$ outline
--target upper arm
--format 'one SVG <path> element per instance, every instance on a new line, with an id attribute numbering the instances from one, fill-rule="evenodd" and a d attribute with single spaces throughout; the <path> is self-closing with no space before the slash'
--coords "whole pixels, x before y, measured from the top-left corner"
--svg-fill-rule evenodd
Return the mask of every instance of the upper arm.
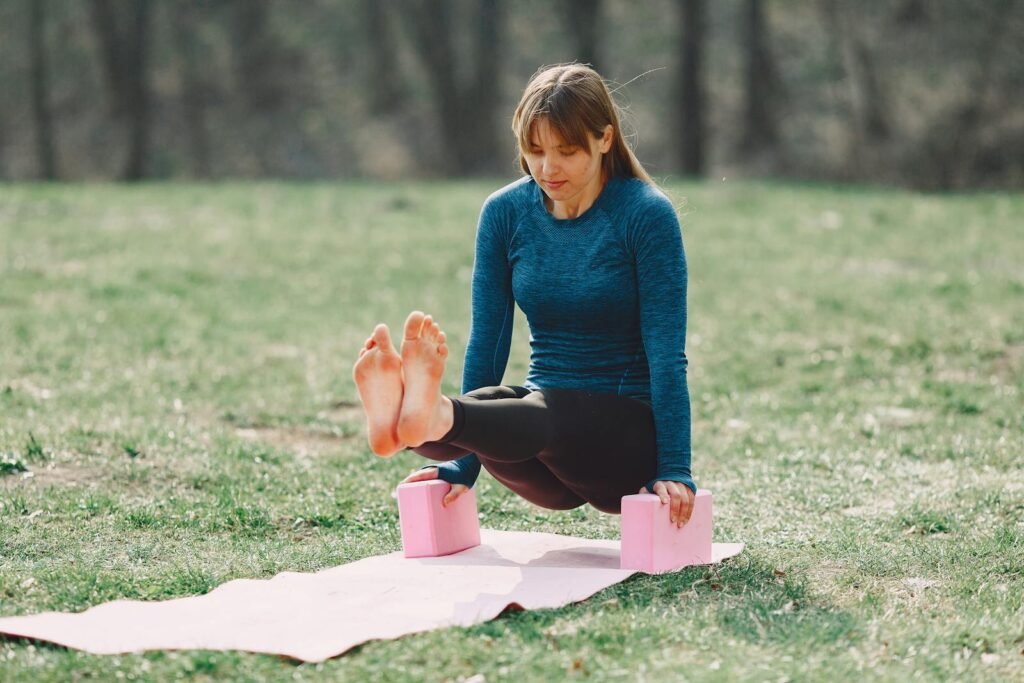
<path id="1" fill-rule="evenodd" d="M 463 381 L 463 391 L 499 384 L 504 374 L 510 350 L 514 309 L 514 298 L 512 290 L 512 274 L 508 256 L 508 236 L 511 232 L 512 216 L 506 203 L 491 195 L 481 209 L 477 232 L 472 281 L 470 338 L 467 349 Z"/>

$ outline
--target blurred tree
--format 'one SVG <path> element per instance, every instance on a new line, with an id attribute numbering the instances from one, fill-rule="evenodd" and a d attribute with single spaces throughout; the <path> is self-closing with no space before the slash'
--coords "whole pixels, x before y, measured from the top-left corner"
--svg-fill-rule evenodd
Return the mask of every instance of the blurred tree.
<path id="1" fill-rule="evenodd" d="M 113 0 L 92 0 L 90 7 L 93 27 L 100 45 L 112 114 L 117 119 L 127 117 L 129 125 L 129 149 L 122 177 L 126 180 L 137 180 L 145 177 L 150 138 L 150 109 L 147 67 L 149 52 L 149 37 L 151 0 L 121 0 L 116 8 Z M 129 22 L 127 26 L 122 25 L 122 21 Z"/>
<path id="2" fill-rule="evenodd" d="M 582 63 L 591 65 L 594 69 L 600 71 L 598 42 L 599 38 L 603 5 L 602 0 L 570 0 L 556 4 L 561 12 L 563 21 L 568 31 L 575 41 L 575 59 Z"/>
<path id="3" fill-rule="evenodd" d="M 745 0 L 743 20 L 742 42 L 746 49 L 744 126 L 740 141 L 740 150 L 743 155 L 750 156 L 775 148 L 778 142 L 778 118 L 777 109 L 780 80 L 771 47 L 770 31 L 766 19 L 762 0 Z"/>
<path id="4" fill-rule="evenodd" d="M 138 180 L 146 177 L 146 168 L 150 137 L 150 102 L 147 72 L 147 67 L 149 56 L 149 39 L 151 0 L 134 0 L 132 17 L 133 31 L 129 45 L 131 65 L 128 71 L 129 76 L 128 89 L 130 94 L 128 114 L 130 122 L 131 133 L 128 160 L 124 174 L 125 180 Z"/>
<path id="5" fill-rule="evenodd" d="M 682 130 L 680 136 L 682 173 L 689 176 L 700 176 L 704 174 L 704 166 L 706 137 L 704 123 L 703 55 L 705 34 L 705 9 L 704 0 L 680 0 L 680 36 L 681 80 L 678 91 Z"/>
<path id="6" fill-rule="evenodd" d="M 999 138 L 995 144 L 984 145 L 982 138 L 1004 118 L 1012 120 L 1022 112 L 1019 89 L 1009 97 L 1017 97 L 1013 105 L 1000 107 L 999 103 L 1006 104 L 1005 92 L 997 80 L 1000 69 L 1000 54 L 1021 18 L 1014 21 L 1014 11 L 1022 6 L 1019 0 L 993 0 L 970 9 L 970 15 L 979 19 L 978 45 L 967 83 L 959 97 L 932 119 L 921 137 L 909 163 L 918 173 L 911 177 L 914 184 L 927 190 L 947 190 L 970 185 L 973 177 L 985 171 L 978 165 L 1006 166 L 1009 172 L 1014 163 L 1020 169 L 1021 159 L 1003 159 L 1006 140 Z M 1019 140 L 1010 150 L 1022 146 Z M 1022 75 L 1018 72 L 1018 88 Z"/>
<path id="7" fill-rule="evenodd" d="M 112 0 L 91 0 L 90 4 L 92 25 L 101 50 L 101 59 L 108 90 L 108 101 L 113 115 L 119 119 L 128 109 L 128 70 L 130 66 L 130 56 L 126 39 L 123 34 L 127 31 L 119 25 L 119 17 L 124 15 L 124 11 L 116 11 Z"/>
<path id="8" fill-rule="evenodd" d="M 912 27 L 923 25 L 929 21 L 929 12 L 926 0 L 905 0 L 897 7 L 895 21 L 897 25 Z"/>
<path id="9" fill-rule="evenodd" d="M 890 107 L 886 90 L 883 86 L 875 60 L 877 50 L 869 46 L 864 33 L 866 21 L 861 14 L 862 6 L 835 0 L 822 0 L 820 6 L 834 46 L 839 53 L 848 95 L 848 103 L 852 129 L 851 159 L 856 175 L 863 171 L 867 153 L 880 143 L 888 141 L 891 135 Z"/>
<path id="10" fill-rule="evenodd" d="M 372 58 L 366 74 L 366 85 L 370 101 L 369 109 L 372 113 L 380 115 L 392 113 L 399 108 L 402 98 L 397 60 L 397 48 L 394 30 L 389 14 L 380 0 L 363 0 L 364 17 Z"/>
<path id="11" fill-rule="evenodd" d="M 208 94 L 212 87 L 207 81 L 201 51 L 202 47 L 201 26 L 211 18 L 203 15 L 207 3 L 202 0 L 175 0 L 173 7 L 172 30 L 177 53 L 182 85 L 181 94 L 184 119 L 193 176 L 206 179 L 212 175 L 211 149 L 206 116 Z"/>
<path id="12" fill-rule="evenodd" d="M 462 60 L 457 59 L 454 37 L 454 8 L 451 0 L 404 0 L 402 13 L 427 72 L 432 89 L 435 108 L 445 145 L 455 153 L 445 157 L 449 172 L 455 174 L 475 174 L 493 171 L 499 148 L 496 123 L 500 89 L 500 49 L 503 37 L 503 14 L 498 0 L 481 0 L 476 7 L 473 53 Z M 460 71 L 469 75 L 464 79 L 459 78 Z M 459 63 L 467 68 L 459 69 Z"/>
<path id="13" fill-rule="evenodd" d="M 50 103 L 50 72 L 46 46 L 46 0 L 28 0 L 30 21 L 29 36 L 33 119 L 35 123 L 35 136 L 38 166 L 41 177 L 47 180 L 54 180 L 58 177 L 52 109 Z"/>
<path id="14" fill-rule="evenodd" d="M 245 132 L 249 138 L 247 149 L 255 155 L 259 175 L 281 174 L 287 171 L 282 160 L 292 150 L 284 148 L 301 136 L 301 127 L 297 124 L 298 114 L 306 104 L 309 92 L 307 60 L 309 51 L 304 47 L 284 44 L 279 29 L 292 23 L 272 16 L 270 0 L 233 0 L 233 45 L 236 77 L 242 117 L 247 124 Z M 278 7 L 286 6 L 292 14 L 300 11 L 289 3 L 278 3 Z"/>
<path id="15" fill-rule="evenodd" d="M 288 96 L 287 77 L 291 68 L 299 66 L 300 59 L 296 56 L 286 54 L 276 39 L 270 26 L 269 0 L 236 0 L 234 4 L 235 11 L 233 24 L 236 56 L 235 64 L 242 98 L 253 113 L 275 110 L 283 106 Z"/>

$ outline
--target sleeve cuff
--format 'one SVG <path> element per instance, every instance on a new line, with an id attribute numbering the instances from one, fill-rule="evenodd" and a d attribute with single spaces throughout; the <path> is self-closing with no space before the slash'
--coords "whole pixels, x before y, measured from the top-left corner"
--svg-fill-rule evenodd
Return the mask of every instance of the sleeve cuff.
<path id="1" fill-rule="evenodd" d="M 432 467 L 438 468 L 438 478 L 451 484 L 462 484 L 472 489 L 479 474 L 481 466 L 479 460 L 473 453 L 458 460 L 434 463 L 424 466 L 418 469 L 426 469 Z"/>
<path id="2" fill-rule="evenodd" d="M 653 487 L 657 481 L 672 481 L 681 483 L 688 487 L 695 495 L 697 491 L 697 487 L 692 478 L 684 475 L 666 475 L 664 476 L 657 476 L 646 483 L 645 486 L 648 492 L 654 494 Z"/>

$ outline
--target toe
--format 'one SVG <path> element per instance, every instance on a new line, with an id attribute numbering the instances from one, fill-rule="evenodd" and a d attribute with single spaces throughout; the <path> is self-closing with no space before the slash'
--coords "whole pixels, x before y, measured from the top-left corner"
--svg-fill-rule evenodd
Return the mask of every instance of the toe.
<path id="1" fill-rule="evenodd" d="M 445 344 L 446 342 L 446 336 L 444 332 L 443 331 L 439 331 L 436 338 L 437 338 L 437 342 L 440 344 Z"/>
<path id="2" fill-rule="evenodd" d="M 374 329 L 373 338 L 374 343 L 384 352 L 392 351 L 392 344 L 389 331 L 387 324 L 380 324 Z"/>
<path id="3" fill-rule="evenodd" d="M 405 323 L 404 332 L 404 339 L 411 340 L 419 338 L 421 334 L 424 322 L 424 314 L 420 311 L 413 311 L 408 317 Z"/>

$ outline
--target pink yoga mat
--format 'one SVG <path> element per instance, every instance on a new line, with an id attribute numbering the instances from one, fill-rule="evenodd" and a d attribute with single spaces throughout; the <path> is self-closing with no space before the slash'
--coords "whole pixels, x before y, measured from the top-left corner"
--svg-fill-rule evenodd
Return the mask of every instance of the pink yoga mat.
<path id="1" fill-rule="evenodd" d="M 400 551 L 312 573 L 283 572 L 268 580 L 233 579 L 204 595 L 161 601 L 114 601 L 77 613 L 56 613 L 0 618 L 0 634 L 40 639 L 97 654 L 186 649 L 235 650 L 281 655 L 314 663 L 343 653 L 361 643 L 449 626 L 468 626 L 490 620 L 512 604 L 527 609 L 556 607 L 580 601 L 636 572 L 619 569 L 619 541 L 593 540 L 553 534 L 482 529 L 481 545 L 446 557 L 405 559 Z M 713 563 L 741 553 L 744 544 L 714 544 Z"/>

